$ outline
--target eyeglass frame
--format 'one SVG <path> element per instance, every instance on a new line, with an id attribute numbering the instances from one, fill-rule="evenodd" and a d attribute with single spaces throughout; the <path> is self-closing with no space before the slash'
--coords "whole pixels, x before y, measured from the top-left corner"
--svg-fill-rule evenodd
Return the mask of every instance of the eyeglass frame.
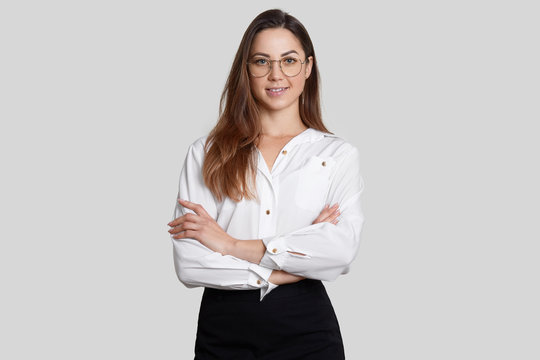
<path id="1" fill-rule="evenodd" d="M 302 66 L 301 66 L 299 71 L 297 74 L 290 76 L 286 74 L 283 70 L 282 65 L 282 61 L 287 59 L 288 58 L 293 58 L 295 57 L 289 56 L 281 59 L 275 60 L 270 59 L 268 58 L 262 57 L 259 59 L 263 59 L 267 60 L 269 65 L 267 66 L 268 70 L 264 75 L 258 76 L 253 75 L 249 70 L 249 66 L 248 69 L 248 73 L 252 76 L 256 78 L 260 78 L 266 76 L 271 73 L 273 67 L 272 64 L 274 62 L 279 62 L 279 66 L 281 71 L 285 76 L 290 77 L 295 77 L 299 75 L 302 70 Z M 302 61 L 298 58 L 296 58 L 300 61 L 301 65 L 303 65 L 307 62 L 308 62 L 308 58 L 306 57 L 304 61 Z M 251 61 L 247 61 L 246 64 L 255 64 Z"/>

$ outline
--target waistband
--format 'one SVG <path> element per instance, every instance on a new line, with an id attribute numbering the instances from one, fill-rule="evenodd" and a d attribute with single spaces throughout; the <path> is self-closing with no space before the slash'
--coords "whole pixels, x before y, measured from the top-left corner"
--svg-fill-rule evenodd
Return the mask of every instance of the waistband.
<path id="1" fill-rule="evenodd" d="M 304 279 L 295 283 L 280 285 L 263 298 L 263 302 L 267 299 L 276 299 L 290 297 L 312 292 L 326 292 L 325 288 L 321 280 L 308 279 Z M 260 300 L 260 289 L 250 290 L 235 290 L 217 289 L 205 287 L 203 297 L 212 298 L 223 301 L 248 301 L 252 302 Z"/>

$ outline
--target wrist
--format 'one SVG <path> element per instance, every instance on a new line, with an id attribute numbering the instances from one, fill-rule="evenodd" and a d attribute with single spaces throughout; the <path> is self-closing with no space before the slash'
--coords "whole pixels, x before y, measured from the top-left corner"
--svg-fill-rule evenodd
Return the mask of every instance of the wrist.
<path id="1" fill-rule="evenodd" d="M 261 260 L 264 255 L 266 248 L 264 244 L 261 239 L 251 240 L 242 240 L 230 237 L 223 247 L 224 255 L 230 255 L 235 257 L 241 259 L 257 264 L 259 264 Z"/>
<path id="2" fill-rule="evenodd" d="M 224 248 L 224 252 L 223 255 L 227 255 L 236 256 L 236 252 L 238 241 L 238 239 L 231 237 L 230 237 L 226 243 Z"/>
<path id="3" fill-rule="evenodd" d="M 279 270 L 273 270 L 271 274 L 268 279 L 268 281 L 272 283 L 277 285 L 281 285 L 281 273 L 283 273 Z"/>
<path id="4" fill-rule="evenodd" d="M 291 283 L 295 283 L 304 279 L 305 279 L 305 277 L 289 273 L 285 271 L 281 270 L 273 270 L 268 280 L 270 282 L 277 285 L 282 285 Z"/>

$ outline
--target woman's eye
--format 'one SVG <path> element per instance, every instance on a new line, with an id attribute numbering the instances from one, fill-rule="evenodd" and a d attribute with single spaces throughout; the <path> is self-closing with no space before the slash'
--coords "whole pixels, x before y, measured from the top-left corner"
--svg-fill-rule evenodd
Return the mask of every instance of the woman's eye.
<path id="1" fill-rule="evenodd" d="M 297 62 L 297 59 L 295 58 L 284 58 L 283 61 L 285 64 L 293 64 Z"/>
<path id="2" fill-rule="evenodd" d="M 266 65 L 267 61 L 266 59 L 256 59 L 254 62 L 255 64 L 260 65 Z"/>

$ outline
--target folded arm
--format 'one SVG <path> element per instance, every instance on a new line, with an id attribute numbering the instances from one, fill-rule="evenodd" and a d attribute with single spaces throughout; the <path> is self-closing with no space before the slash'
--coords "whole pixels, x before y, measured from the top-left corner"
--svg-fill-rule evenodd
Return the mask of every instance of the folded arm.
<path id="1" fill-rule="evenodd" d="M 273 269 L 285 271 L 292 274 L 309 278 L 329 281 L 334 280 L 340 275 L 348 272 L 350 265 L 355 258 L 359 248 L 361 231 L 364 221 L 360 198 L 364 186 L 362 177 L 360 173 L 360 162 L 358 150 L 353 146 L 339 163 L 331 181 L 327 202 L 338 203 L 341 211 L 338 223 L 320 222 L 291 232 L 238 243 L 239 248 L 233 254 L 241 258 L 256 250 L 258 255 L 263 251 L 259 265 Z"/>
<path id="2" fill-rule="evenodd" d="M 261 299 L 277 285 L 268 282 L 273 270 L 264 266 L 228 255 L 223 255 L 206 247 L 197 240 L 188 238 L 174 239 L 172 235 L 174 266 L 178 278 L 187 288 L 202 287 L 207 287 L 225 289 L 261 289 Z M 202 176 L 202 166 L 204 155 L 202 140 L 189 146 L 180 176 L 179 183 L 178 199 L 188 199 L 192 202 L 196 202 L 202 205 L 211 217 L 217 218 L 217 208 L 214 196 L 205 185 Z M 177 200 L 173 216 L 173 220 L 188 213 L 195 213 L 191 210 L 180 205 Z"/>

